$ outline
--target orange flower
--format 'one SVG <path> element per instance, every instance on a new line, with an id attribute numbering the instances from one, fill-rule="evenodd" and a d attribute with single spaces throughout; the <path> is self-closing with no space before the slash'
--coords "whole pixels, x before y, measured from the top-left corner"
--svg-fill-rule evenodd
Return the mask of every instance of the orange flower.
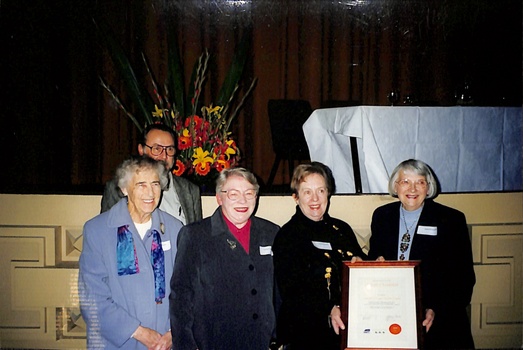
<path id="1" fill-rule="evenodd" d="M 184 150 L 190 148 L 192 143 L 191 138 L 187 129 L 184 129 L 182 133 L 178 138 L 178 146 L 179 150 Z"/>
<path id="2" fill-rule="evenodd" d="M 186 168 L 182 161 L 178 159 L 177 161 L 176 159 L 175 165 L 172 171 L 175 176 L 180 176 L 185 172 Z"/>
<path id="3" fill-rule="evenodd" d="M 225 160 L 223 155 L 216 160 L 215 167 L 219 173 L 220 172 L 223 171 L 222 170 L 230 168 L 230 163 L 226 160 Z"/>
<path id="4" fill-rule="evenodd" d="M 211 168 L 211 164 L 208 162 L 201 162 L 196 165 L 195 166 L 195 170 L 198 175 L 203 176 L 207 175 L 210 172 Z"/>

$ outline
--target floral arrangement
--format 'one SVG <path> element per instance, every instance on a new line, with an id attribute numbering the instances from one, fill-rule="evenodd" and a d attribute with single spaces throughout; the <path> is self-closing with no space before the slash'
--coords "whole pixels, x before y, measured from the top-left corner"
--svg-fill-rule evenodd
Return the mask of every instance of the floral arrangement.
<path id="1" fill-rule="evenodd" d="M 240 100 L 237 104 L 236 97 L 239 87 L 239 82 L 245 65 L 249 44 L 249 33 L 245 33 L 233 58 L 230 69 L 222 86 L 215 104 L 211 103 L 207 105 L 200 103 L 207 73 L 208 63 L 210 55 L 207 51 L 201 54 L 194 67 L 187 95 L 184 88 L 183 70 L 178 52 L 175 38 L 171 36 L 170 41 L 175 44 L 169 46 L 168 76 L 161 92 L 143 54 L 142 58 L 148 74 L 148 88 L 137 82 L 136 75 L 122 49 L 105 23 L 100 23 L 99 28 L 103 33 L 112 58 L 121 74 L 131 97 L 141 115 L 140 119 L 128 111 L 118 97 L 102 79 L 102 85 L 110 94 L 117 104 L 134 123 L 140 131 L 143 131 L 142 125 L 146 126 L 153 123 L 162 123 L 173 128 L 178 137 L 176 158 L 173 174 L 177 176 L 185 176 L 200 184 L 215 178 L 221 170 L 237 165 L 240 159 L 240 152 L 230 130 L 231 124 L 241 109 L 245 99 L 251 92 L 256 82 L 255 78 Z"/>
<path id="2" fill-rule="evenodd" d="M 158 89 L 151 74 L 151 80 L 160 108 L 155 104 L 155 109 L 152 114 L 158 121 L 172 126 L 178 137 L 178 150 L 173 173 L 177 176 L 190 176 L 198 183 L 198 177 L 214 177 L 222 170 L 237 165 L 240 158 L 240 152 L 235 141 L 231 136 L 230 126 L 242 105 L 246 96 L 250 94 L 256 80 L 254 80 L 233 113 L 229 113 L 230 102 L 223 106 L 205 106 L 201 108 L 201 115 L 197 115 L 196 111 L 205 79 L 210 54 L 206 52 L 200 56 L 196 69 L 196 77 L 194 81 L 194 91 L 191 101 L 191 114 L 184 118 L 171 102 L 157 93 Z M 237 84 L 231 95 L 230 101 L 235 95 L 238 86 Z"/>
<path id="3" fill-rule="evenodd" d="M 193 171 L 200 176 L 207 176 L 213 168 L 219 172 L 224 169 L 232 167 L 236 165 L 240 156 L 239 151 L 234 140 L 230 136 L 231 133 L 224 128 L 222 112 L 223 108 L 219 106 L 215 107 L 206 107 L 202 108 L 202 118 L 195 114 L 186 119 L 184 123 L 178 123 L 174 129 L 178 134 L 178 147 L 179 151 L 173 172 L 177 176 L 181 176 L 185 173 L 190 175 Z"/>

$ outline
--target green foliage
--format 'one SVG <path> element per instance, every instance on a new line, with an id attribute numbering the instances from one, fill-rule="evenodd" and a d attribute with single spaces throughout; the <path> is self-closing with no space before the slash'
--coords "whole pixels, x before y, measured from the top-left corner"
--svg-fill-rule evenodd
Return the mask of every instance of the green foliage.
<path id="1" fill-rule="evenodd" d="M 194 64 L 190 81 L 187 90 L 185 88 L 183 63 L 179 52 L 176 32 L 171 25 L 168 31 L 168 72 L 166 80 L 163 86 L 165 91 L 162 95 L 144 55 L 143 60 L 149 75 L 150 83 L 153 87 L 154 97 L 149 94 L 145 84 L 140 83 L 132 66 L 122 47 L 107 23 L 99 21 L 97 25 L 99 36 L 106 46 L 113 62 L 140 117 L 138 118 L 128 111 L 113 91 L 102 80 L 102 84 L 141 132 L 144 126 L 154 122 L 152 114 L 157 104 L 161 110 L 168 110 L 174 113 L 172 118 L 168 116 L 162 121 L 173 128 L 177 118 L 184 120 L 189 116 L 201 113 L 197 110 L 198 100 L 204 88 L 209 57 L 209 53 L 205 51 Z M 222 115 L 227 122 L 227 128 L 240 110 L 246 96 L 250 94 L 255 84 L 255 78 L 234 111 L 230 111 L 235 103 L 236 96 L 250 50 L 250 44 L 251 30 L 246 30 L 241 39 L 232 60 L 230 68 L 222 85 L 217 98 L 212 105 L 223 107 Z"/>

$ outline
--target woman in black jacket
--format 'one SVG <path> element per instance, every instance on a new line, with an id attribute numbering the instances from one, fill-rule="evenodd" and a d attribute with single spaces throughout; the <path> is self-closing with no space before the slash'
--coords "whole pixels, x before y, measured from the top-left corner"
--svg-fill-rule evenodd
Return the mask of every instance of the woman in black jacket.
<path id="1" fill-rule="evenodd" d="M 317 350 L 340 349 L 339 329 L 345 327 L 340 317 L 341 272 L 343 260 L 356 261 L 365 256 L 351 227 L 346 223 L 327 214 L 330 197 L 334 190 L 334 182 L 329 168 L 318 162 L 300 165 L 295 169 L 291 183 L 292 195 L 297 205 L 295 215 L 279 230 L 273 245 L 274 271 L 282 302 L 278 315 L 277 326 L 278 341 L 289 349 L 312 349 Z"/>
<path id="2" fill-rule="evenodd" d="M 474 344 L 466 308 L 470 303 L 475 282 L 471 244 L 465 216 L 462 212 L 433 201 L 438 191 L 437 182 L 429 166 L 420 160 L 409 159 L 399 164 L 393 172 L 389 181 L 389 193 L 400 200 L 375 209 L 372 219 L 369 258 L 381 260 L 420 260 L 422 299 L 425 318 L 423 325 L 426 332 L 424 336 L 424 349 L 474 349 Z"/>

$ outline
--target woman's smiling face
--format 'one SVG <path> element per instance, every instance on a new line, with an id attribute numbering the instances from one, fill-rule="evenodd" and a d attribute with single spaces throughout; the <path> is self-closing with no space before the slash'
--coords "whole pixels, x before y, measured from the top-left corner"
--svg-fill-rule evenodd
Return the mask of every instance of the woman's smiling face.
<path id="1" fill-rule="evenodd" d="M 322 220 L 328 206 L 328 190 L 324 177 L 318 174 L 314 173 L 305 177 L 303 181 L 299 184 L 298 195 L 293 194 L 293 197 L 303 213 L 306 217 L 314 221 L 318 221 Z"/>
<path id="2" fill-rule="evenodd" d="M 256 190 L 250 182 L 241 176 L 230 176 L 227 180 L 220 192 L 216 194 L 217 201 L 220 206 L 223 213 L 227 218 L 231 222 L 238 228 L 242 228 L 247 222 L 253 213 L 256 205 L 256 196 L 253 198 L 249 198 L 245 194 Z M 226 193 L 233 190 L 239 194 L 238 198 L 234 200 L 230 199 Z"/>
<path id="3" fill-rule="evenodd" d="M 128 187 L 122 190 L 124 194 L 128 197 L 128 208 L 133 221 L 140 223 L 148 221 L 152 213 L 158 205 L 161 197 L 161 186 L 158 173 L 152 169 L 140 169 L 129 182 Z"/>
<path id="4" fill-rule="evenodd" d="M 428 189 L 426 179 L 424 176 L 416 174 L 412 172 L 405 172 L 401 169 L 398 174 L 398 179 L 394 184 L 397 195 L 405 210 L 412 211 L 417 209 L 422 206 L 427 195 Z"/>

